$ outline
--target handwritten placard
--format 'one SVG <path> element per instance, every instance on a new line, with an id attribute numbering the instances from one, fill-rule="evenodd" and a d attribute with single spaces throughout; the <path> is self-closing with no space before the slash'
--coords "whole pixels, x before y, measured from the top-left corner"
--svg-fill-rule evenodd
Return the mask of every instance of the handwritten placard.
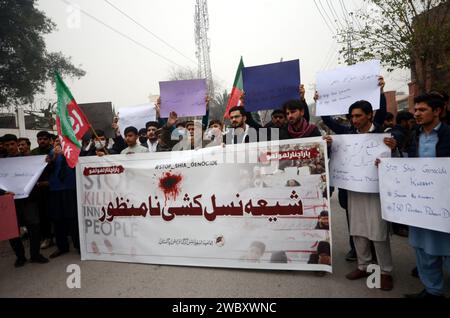
<path id="1" fill-rule="evenodd" d="M 0 189 L 15 193 L 15 199 L 20 199 L 27 198 L 32 190 L 47 164 L 45 160 L 46 156 L 28 156 L 24 157 L 17 157 L 0 159 Z"/>
<path id="2" fill-rule="evenodd" d="M 19 235 L 16 213 L 13 196 L 11 195 L 1 195 L 0 198 L 0 241 L 6 240 L 18 237 Z"/>
<path id="3" fill-rule="evenodd" d="M 243 68 L 243 84 L 245 95 L 245 106 L 246 110 L 251 112 L 260 110 L 275 109 L 281 108 L 284 102 L 294 99 L 299 99 L 300 71 L 299 60 L 285 61 L 285 62 Z"/>
<path id="4" fill-rule="evenodd" d="M 450 169 L 450 158 L 385 158 L 381 160 L 379 173 L 380 175 L 380 195 L 382 207 L 382 214 L 383 218 L 389 221 L 443 232 L 450 233 L 450 200 L 449 191 Z"/>
<path id="5" fill-rule="evenodd" d="M 119 108 L 119 123 L 118 121 L 119 126 L 122 136 L 124 136 L 124 131 L 127 127 L 132 126 L 138 129 L 145 128 L 146 123 L 150 121 L 156 121 L 156 113 L 155 106 L 151 104 L 145 104 L 141 105 L 123 108 Z"/>
<path id="6" fill-rule="evenodd" d="M 207 95 L 207 87 L 205 79 L 200 79 L 196 80 L 185 80 L 160 82 L 161 106 L 161 118 L 167 118 L 172 111 L 177 113 L 178 117 L 199 116 L 204 116 L 206 112 L 206 104 L 205 99 Z"/>
<path id="7" fill-rule="evenodd" d="M 317 89 L 319 96 L 316 108 L 316 115 L 318 116 L 347 114 L 350 105 L 359 100 L 365 100 L 371 103 L 373 110 L 379 109 L 380 105 L 380 89 L 378 85 L 378 78 L 380 74 L 380 61 L 373 60 L 367 62 L 355 64 L 350 66 L 342 67 L 329 71 L 319 72 L 316 77 Z"/>
<path id="8" fill-rule="evenodd" d="M 384 144 L 383 139 L 390 136 L 387 134 L 368 134 L 334 135 L 331 149 L 330 172 L 330 181 L 331 185 L 340 188 L 358 192 L 371 193 L 379 193 L 379 184 L 378 171 L 375 162 L 377 158 L 386 157 L 390 157 L 391 153 L 389 148 Z"/>

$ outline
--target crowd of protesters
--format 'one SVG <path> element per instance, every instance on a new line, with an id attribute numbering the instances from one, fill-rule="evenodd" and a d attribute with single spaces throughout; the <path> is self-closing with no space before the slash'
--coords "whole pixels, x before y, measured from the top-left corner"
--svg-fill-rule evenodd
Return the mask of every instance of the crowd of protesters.
<path id="1" fill-rule="evenodd" d="M 122 135 L 116 118 L 112 124 L 115 136 L 110 139 L 99 129 L 93 137 L 84 141 L 81 156 L 131 155 L 137 153 L 191 150 L 207 147 L 272 140 L 282 140 L 323 136 L 320 129 L 311 122 L 304 87 L 300 86 L 299 99 L 287 101 L 272 113 L 270 122 L 263 127 L 252 113 L 245 110 L 245 95 L 241 96 L 240 105 L 230 108 L 226 114 L 229 119 L 228 127 L 223 120 L 210 120 L 208 106 L 210 100 L 205 100 L 206 114 L 201 121 L 190 120 L 185 121 L 173 111 L 167 119 L 159 117 L 161 100 L 156 103 L 157 120 L 148 122 L 144 127 L 125 127 Z M 345 276 L 349 281 L 368 277 L 367 267 L 375 262 L 381 267 L 381 290 L 390 290 L 394 287 L 393 268 L 390 240 L 392 232 L 409 237 L 409 242 L 416 254 L 416 269 L 411 263 L 412 275 L 419 277 L 425 288 L 421 293 L 408 295 L 408 297 L 443 297 L 445 291 L 444 282 L 444 268 L 450 272 L 450 234 L 431 230 L 398 224 L 390 224 L 381 217 L 380 195 L 339 189 L 339 203 L 346 212 L 349 230 L 350 250 L 345 257 L 348 262 L 356 262 L 355 269 Z M 50 133 L 43 131 L 37 134 L 38 147 L 30 151 L 30 140 L 9 134 L 2 137 L 0 143 L 0 157 L 46 155 L 48 164 L 28 198 L 15 200 L 19 225 L 25 228 L 30 242 L 30 262 L 47 263 L 47 259 L 39 251 L 56 244 L 56 249 L 48 258 L 55 258 L 69 252 L 69 236 L 75 249 L 79 252 L 75 171 L 68 166 L 63 155 L 59 139 Z M 395 116 L 386 112 L 386 99 L 383 92 L 384 80 L 381 76 L 379 82 L 381 96 L 379 108 L 376 112 L 368 101 L 359 101 L 349 105 L 347 125 L 330 116 L 321 117 L 324 123 L 334 134 L 359 134 L 388 132 L 392 136 L 384 139 L 385 144 L 392 150 L 392 155 L 400 157 L 450 157 L 449 97 L 445 93 L 431 92 L 415 98 L 414 112 L 401 111 Z M 23 267 L 27 261 L 21 237 L 9 241 L 17 257 L 14 266 Z M 314 169 L 325 171 L 324 163 L 310 162 Z M 324 139 L 330 146 L 333 141 L 333 135 L 325 135 Z M 320 91 L 313 96 L 316 101 L 320 98 Z M 1 190 L 0 194 L 6 195 L 11 194 Z"/>

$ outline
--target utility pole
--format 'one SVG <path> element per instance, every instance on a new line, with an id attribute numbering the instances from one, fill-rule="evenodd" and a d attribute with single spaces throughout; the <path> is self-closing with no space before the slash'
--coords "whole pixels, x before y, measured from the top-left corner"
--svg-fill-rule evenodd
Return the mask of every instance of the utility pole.
<path id="1" fill-rule="evenodd" d="M 207 33 L 209 29 L 209 17 L 207 4 L 207 0 L 196 0 L 195 13 L 195 32 L 196 54 L 197 59 L 198 63 L 198 78 L 206 78 L 208 89 L 208 93 L 211 98 L 215 97 L 214 96 L 214 87 L 210 59 L 210 41 Z"/>
<path id="2" fill-rule="evenodd" d="M 346 31 L 343 31 L 346 33 L 342 33 L 340 34 L 344 36 L 344 41 L 339 43 L 348 45 L 347 46 L 347 51 L 345 56 L 346 58 L 347 64 L 350 65 L 356 64 L 356 62 L 353 45 L 354 35 L 354 31 L 353 24 L 350 22 Z"/>

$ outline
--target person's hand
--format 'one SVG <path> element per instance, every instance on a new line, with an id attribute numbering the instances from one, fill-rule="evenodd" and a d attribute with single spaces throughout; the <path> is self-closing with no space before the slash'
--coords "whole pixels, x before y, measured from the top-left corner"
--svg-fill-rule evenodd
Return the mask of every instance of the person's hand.
<path id="1" fill-rule="evenodd" d="M 397 144 L 396 140 L 394 139 L 396 138 L 391 137 L 387 137 L 383 139 L 384 142 L 386 146 L 387 146 L 392 150 L 394 150 L 396 148 Z"/>
<path id="2" fill-rule="evenodd" d="M 208 95 L 205 97 L 206 108 L 207 112 L 209 109 L 210 97 Z"/>
<path id="3" fill-rule="evenodd" d="M 156 116 L 156 118 L 160 118 L 160 111 L 161 103 L 161 99 L 159 96 L 155 104 Z"/>
<path id="4" fill-rule="evenodd" d="M 323 140 L 325 140 L 328 146 L 331 146 L 333 140 L 331 136 L 329 135 L 325 135 L 327 136 L 323 136 Z"/>
<path id="5" fill-rule="evenodd" d="M 112 123 L 111 127 L 112 127 L 116 135 L 119 133 L 119 127 L 118 122 L 119 118 L 116 116 L 115 116 Z"/>
<path id="6" fill-rule="evenodd" d="M 172 127 L 176 123 L 178 118 L 176 113 L 174 112 L 170 112 L 167 122 L 167 126 L 170 127 Z"/>
<path id="7" fill-rule="evenodd" d="M 381 160 L 377 158 L 375 161 L 375 165 L 378 169 L 380 162 L 381 164 Z"/>
<path id="8" fill-rule="evenodd" d="M 37 181 L 36 186 L 40 188 L 44 187 L 48 187 L 49 186 L 49 182 L 47 181 L 40 181 L 42 182 L 38 182 Z"/>
<path id="9" fill-rule="evenodd" d="M 380 87 L 381 93 L 383 93 L 385 84 L 385 81 L 383 76 L 379 76 L 378 79 L 378 86 Z"/>
<path id="10" fill-rule="evenodd" d="M 314 100 L 317 104 L 317 102 L 319 99 L 319 95 L 318 91 L 315 91 L 314 98 Z"/>
<path id="11" fill-rule="evenodd" d="M 241 104 L 240 106 L 244 106 L 245 104 L 245 92 L 243 92 L 239 99 Z"/>
<path id="12" fill-rule="evenodd" d="M 299 90 L 300 98 L 301 100 L 305 100 L 305 91 L 306 93 L 304 86 L 304 84 L 302 84 L 299 86 Z"/>
<path id="13" fill-rule="evenodd" d="M 96 150 L 96 154 L 98 157 L 102 157 L 106 155 L 106 153 L 104 151 L 100 150 Z"/>
<path id="14" fill-rule="evenodd" d="M 54 152 L 55 156 L 62 154 L 62 149 L 61 145 L 57 144 L 59 145 L 55 145 L 54 148 Z"/>

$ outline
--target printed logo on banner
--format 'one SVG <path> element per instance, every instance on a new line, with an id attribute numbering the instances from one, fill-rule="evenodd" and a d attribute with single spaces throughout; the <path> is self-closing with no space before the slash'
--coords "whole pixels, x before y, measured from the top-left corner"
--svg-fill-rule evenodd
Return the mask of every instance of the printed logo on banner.
<path id="1" fill-rule="evenodd" d="M 120 166 L 102 167 L 96 167 L 90 168 L 92 167 L 86 167 L 83 172 L 83 176 L 97 175 L 116 174 L 120 174 L 124 172 L 125 170 L 123 166 L 119 165 Z"/>

